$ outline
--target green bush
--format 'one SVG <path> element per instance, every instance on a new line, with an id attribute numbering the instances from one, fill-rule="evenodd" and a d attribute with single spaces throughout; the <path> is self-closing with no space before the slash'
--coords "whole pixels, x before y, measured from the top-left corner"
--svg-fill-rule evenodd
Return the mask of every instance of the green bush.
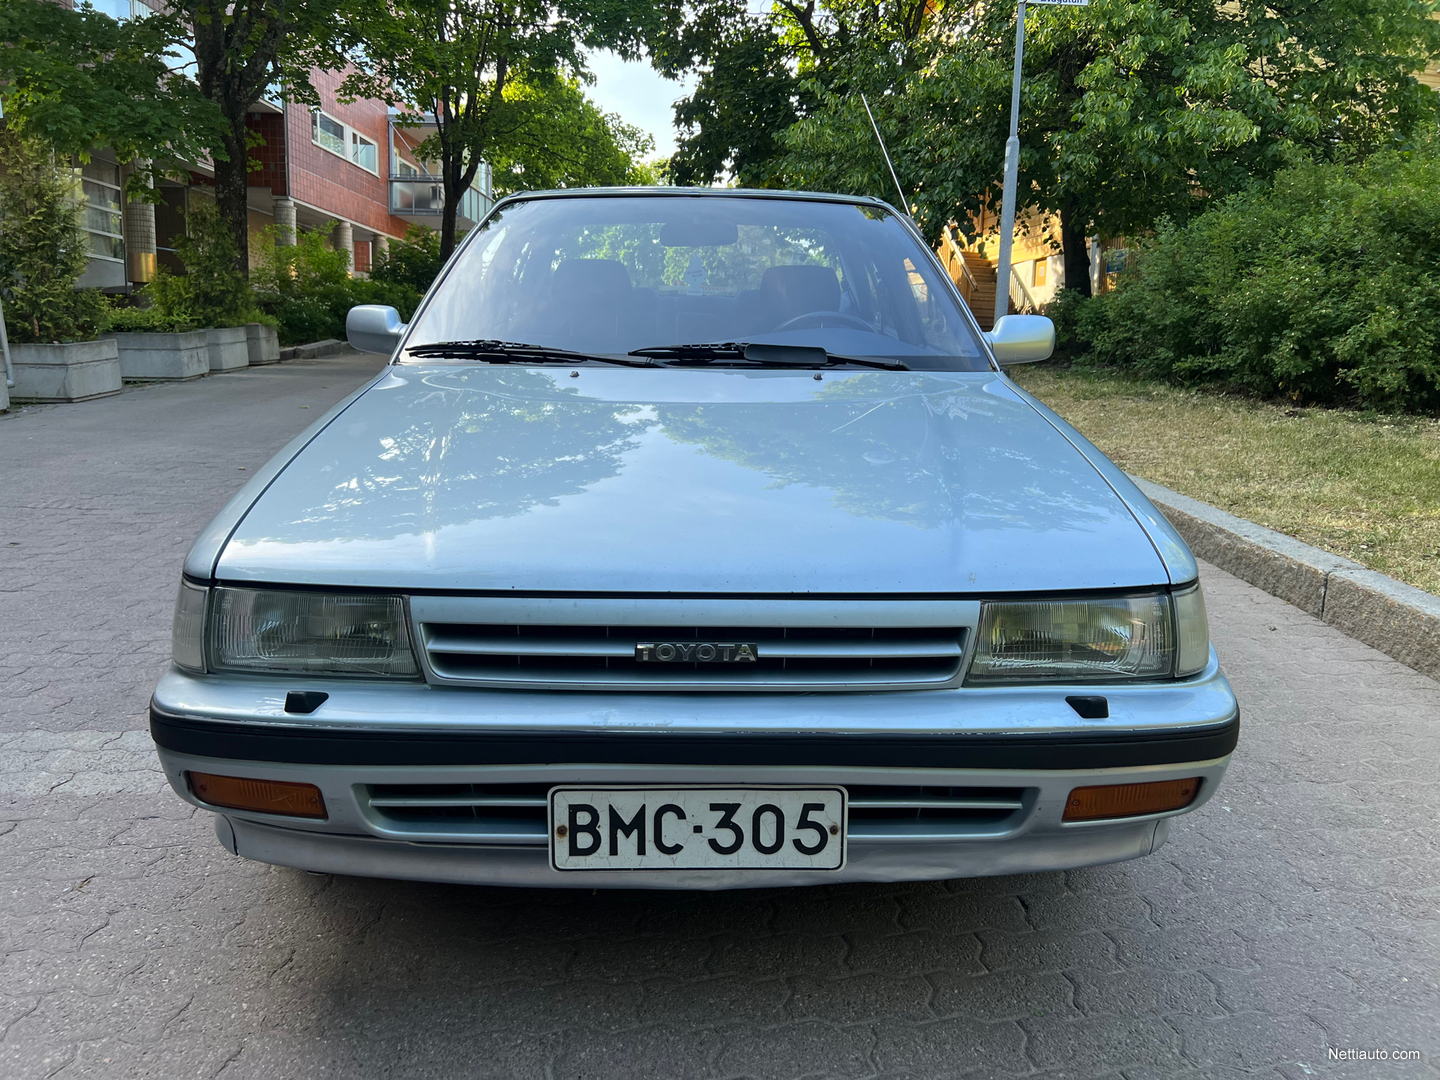
<path id="1" fill-rule="evenodd" d="M 418 296 L 423 295 L 436 278 L 444 263 L 440 253 L 440 234 L 436 231 L 413 223 L 408 227 L 404 240 L 390 241 L 386 251 L 377 254 L 372 261 L 370 280 L 393 286 L 404 286 L 413 290 Z M 408 319 L 410 313 L 402 311 L 402 316 Z"/>
<path id="2" fill-rule="evenodd" d="M 1068 314 L 1079 346 L 1089 339 L 1087 361 L 1123 367 L 1173 382 L 1217 385 L 1309 403 L 1354 405 L 1388 411 L 1440 412 L 1440 145 L 1433 141 L 1413 152 L 1381 152 L 1358 167 L 1303 165 L 1279 173 L 1271 187 L 1233 197 L 1184 226 L 1164 225 L 1140 250 L 1117 290 Z"/>
<path id="3" fill-rule="evenodd" d="M 186 311 L 178 315 L 163 313 L 157 305 L 146 307 L 117 305 L 110 308 L 105 317 L 105 329 L 116 332 L 180 332 L 195 329 L 195 325 Z M 168 276 L 171 280 L 180 281 L 184 279 Z"/>
<path id="4" fill-rule="evenodd" d="M 8 337 L 14 342 L 64 342 L 91 339 L 103 325 L 107 307 L 98 290 L 73 288 L 87 267 L 88 241 L 79 221 L 79 183 L 74 170 L 62 165 L 42 145 L 0 130 L 0 288 Z"/>
<path id="5" fill-rule="evenodd" d="M 237 249 L 229 226 L 212 203 L 201 202 L 190 210 L 187 216 L 187 233 L 175 241 L 176 252 L 185 269 L 183 278 L 160 273 L 146 291 L 152 294 L 155 307 L 163 314 L 178 322 L 186 320 L 198 328 L 237 326 L 252 320 L 254 301 L 244 274 L 239 270 Z"/>
<path id="6" fill-rule="evenodd" d="M 252 272 L 251 283 L 259 308 L 275 320 L 282 345 L 345 337 L 345 320 L 350 307 L 361 304 L 388 304 L 399 309 L 407 319 L 419 302 L 420 292 L 404 282 L 369 280 L 349 277 L 349 254 L 332 248 L 326 240 L 327 231 L 300 232 L 294 245 L 276 245 L 272 229 L 260 243 L 260 265 Z"/>
<path id="7" fill-rule="evenodd" d="M 1056 346 L 1054 360 L 1061 362 L 1085 357 L 1090 351 L 1097 328 L 1097 317 L 1100 313 L 1096 302 L 1079 291 L 1072 289 L 1061 289 L 1055 295 L 1054 299 L 1044 307 L 1043 311 L 1054 323 L 1056 331 Z"/>
<path id="8" fill-rule="evenodd" d="M 187 234 L 176 239 L 176 251 L 186 272 L 177 276 L 160 266 L 153 280 L 136 296 L 137 306 L 118 304 L 107 311 L 107 329 L 122 332 L 182 332 L 196 329 L 242 325 L 261 318 L 245 276 L 238 271 L 236 248 L 228 226 L 214 207 L 203 203 L 192 208 L 187 217 Z"/>

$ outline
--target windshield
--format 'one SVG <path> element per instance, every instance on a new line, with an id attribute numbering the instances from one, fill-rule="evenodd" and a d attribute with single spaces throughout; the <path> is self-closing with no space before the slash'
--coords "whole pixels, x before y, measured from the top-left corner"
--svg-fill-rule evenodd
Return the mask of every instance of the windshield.
<path id="1" fill-rule="evenodd" d="M 506 206 L 469 239 L 415 323 L 406 348 L 449 342 L 488 340 L 611 355 L 686 344 L 733 342 L 811 346 L 841 357 L 889 359 L 916 369 L 987 370 L 989 365 L 947 282 L 910 231 L 890 211 L 857 204 L 755 197 L 637 195 L 535 199 Z"/>

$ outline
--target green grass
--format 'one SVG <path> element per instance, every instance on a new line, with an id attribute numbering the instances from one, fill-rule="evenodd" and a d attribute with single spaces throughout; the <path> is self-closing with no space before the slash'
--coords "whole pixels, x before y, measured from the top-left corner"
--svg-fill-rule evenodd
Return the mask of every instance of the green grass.
<path id="1" fill-rule="evenodd" d="M 1042 367 L 1012 368 L 1015 380 L 1058 412 L 1125 470 L 1440 595 L 1440 420 L 1286 406 L 1142 381 L 1121 374 Z"/>

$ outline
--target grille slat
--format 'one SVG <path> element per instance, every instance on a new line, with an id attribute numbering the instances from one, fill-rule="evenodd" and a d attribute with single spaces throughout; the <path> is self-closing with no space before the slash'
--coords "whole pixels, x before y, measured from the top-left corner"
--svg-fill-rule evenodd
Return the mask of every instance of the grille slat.
<path id="1" fill-rule="evenodd" d="M 432 676 L 439 682 L 502 687 L 633 690 L 836 690 L 921 689 L 952 685 L 958 677 L 965 644 L 964 627 L 839 627 L 571 625 L 426 623 L 420 629 Z M 754 646 L 754 662 L 675 660 L 660 662 L 637 660 L 638 644 L 746 644 Z M 735 655 L 739 650 L 716 650 L 716 655 Z"/>
<path id="2" fill-rule="evenodd" d="M 546 798 L 500 797 L 487 797 L 483 796 L 461 797 L 440 796 L 436 797 L 412 797 L 402 798 L 371 797 L 370 806 L 381 808 L 414 809 L 456 807 L 547 807 Z"/>
<path id="3" fill-rule="evenodd" d="M 918 798 L 909 800 L 897 799 L 874 799 L 852 798 L 849 803 L 850 809 L 904 810 L 927 809 L 962 810 L 988 810 L 1007 811 L 1021 808 L 1023 804 L 1019 799 L 972 799 Z"/>
<path id="4" fill-rule="evenodd" d="M 525 639 L 515 636 L 506 638 L 478 636 L 468 637 L 454 633 L 438 632 L 427 635 L 427 646 L 432 652 L 471 655 L 562 656 L 566 655 L 633 657 L 634 646 L 627 647 L 619 641 L 550 638 Z"/>

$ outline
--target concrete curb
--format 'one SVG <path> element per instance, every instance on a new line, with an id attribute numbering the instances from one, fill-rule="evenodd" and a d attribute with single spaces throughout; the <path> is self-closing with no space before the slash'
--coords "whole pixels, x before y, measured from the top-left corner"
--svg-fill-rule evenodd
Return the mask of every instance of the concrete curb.
<path id="1" fill-rule="evenodd" d="M 1354 638 L 1433 678 L 1440 678 L 1440 598 L 1352 562 L 1135 476 L 1131 478 L 1183 536 L 1196 556 L 1312 614 Z"/>
<path id="2" fill-rule="evenodd" d="M 348 343 L 337 339 L 327 339 L 316 342 L 287 347 L 280 350 L 280 360 L 312 359 L 335 355 L 345 351 L 349 348 Z"/>

